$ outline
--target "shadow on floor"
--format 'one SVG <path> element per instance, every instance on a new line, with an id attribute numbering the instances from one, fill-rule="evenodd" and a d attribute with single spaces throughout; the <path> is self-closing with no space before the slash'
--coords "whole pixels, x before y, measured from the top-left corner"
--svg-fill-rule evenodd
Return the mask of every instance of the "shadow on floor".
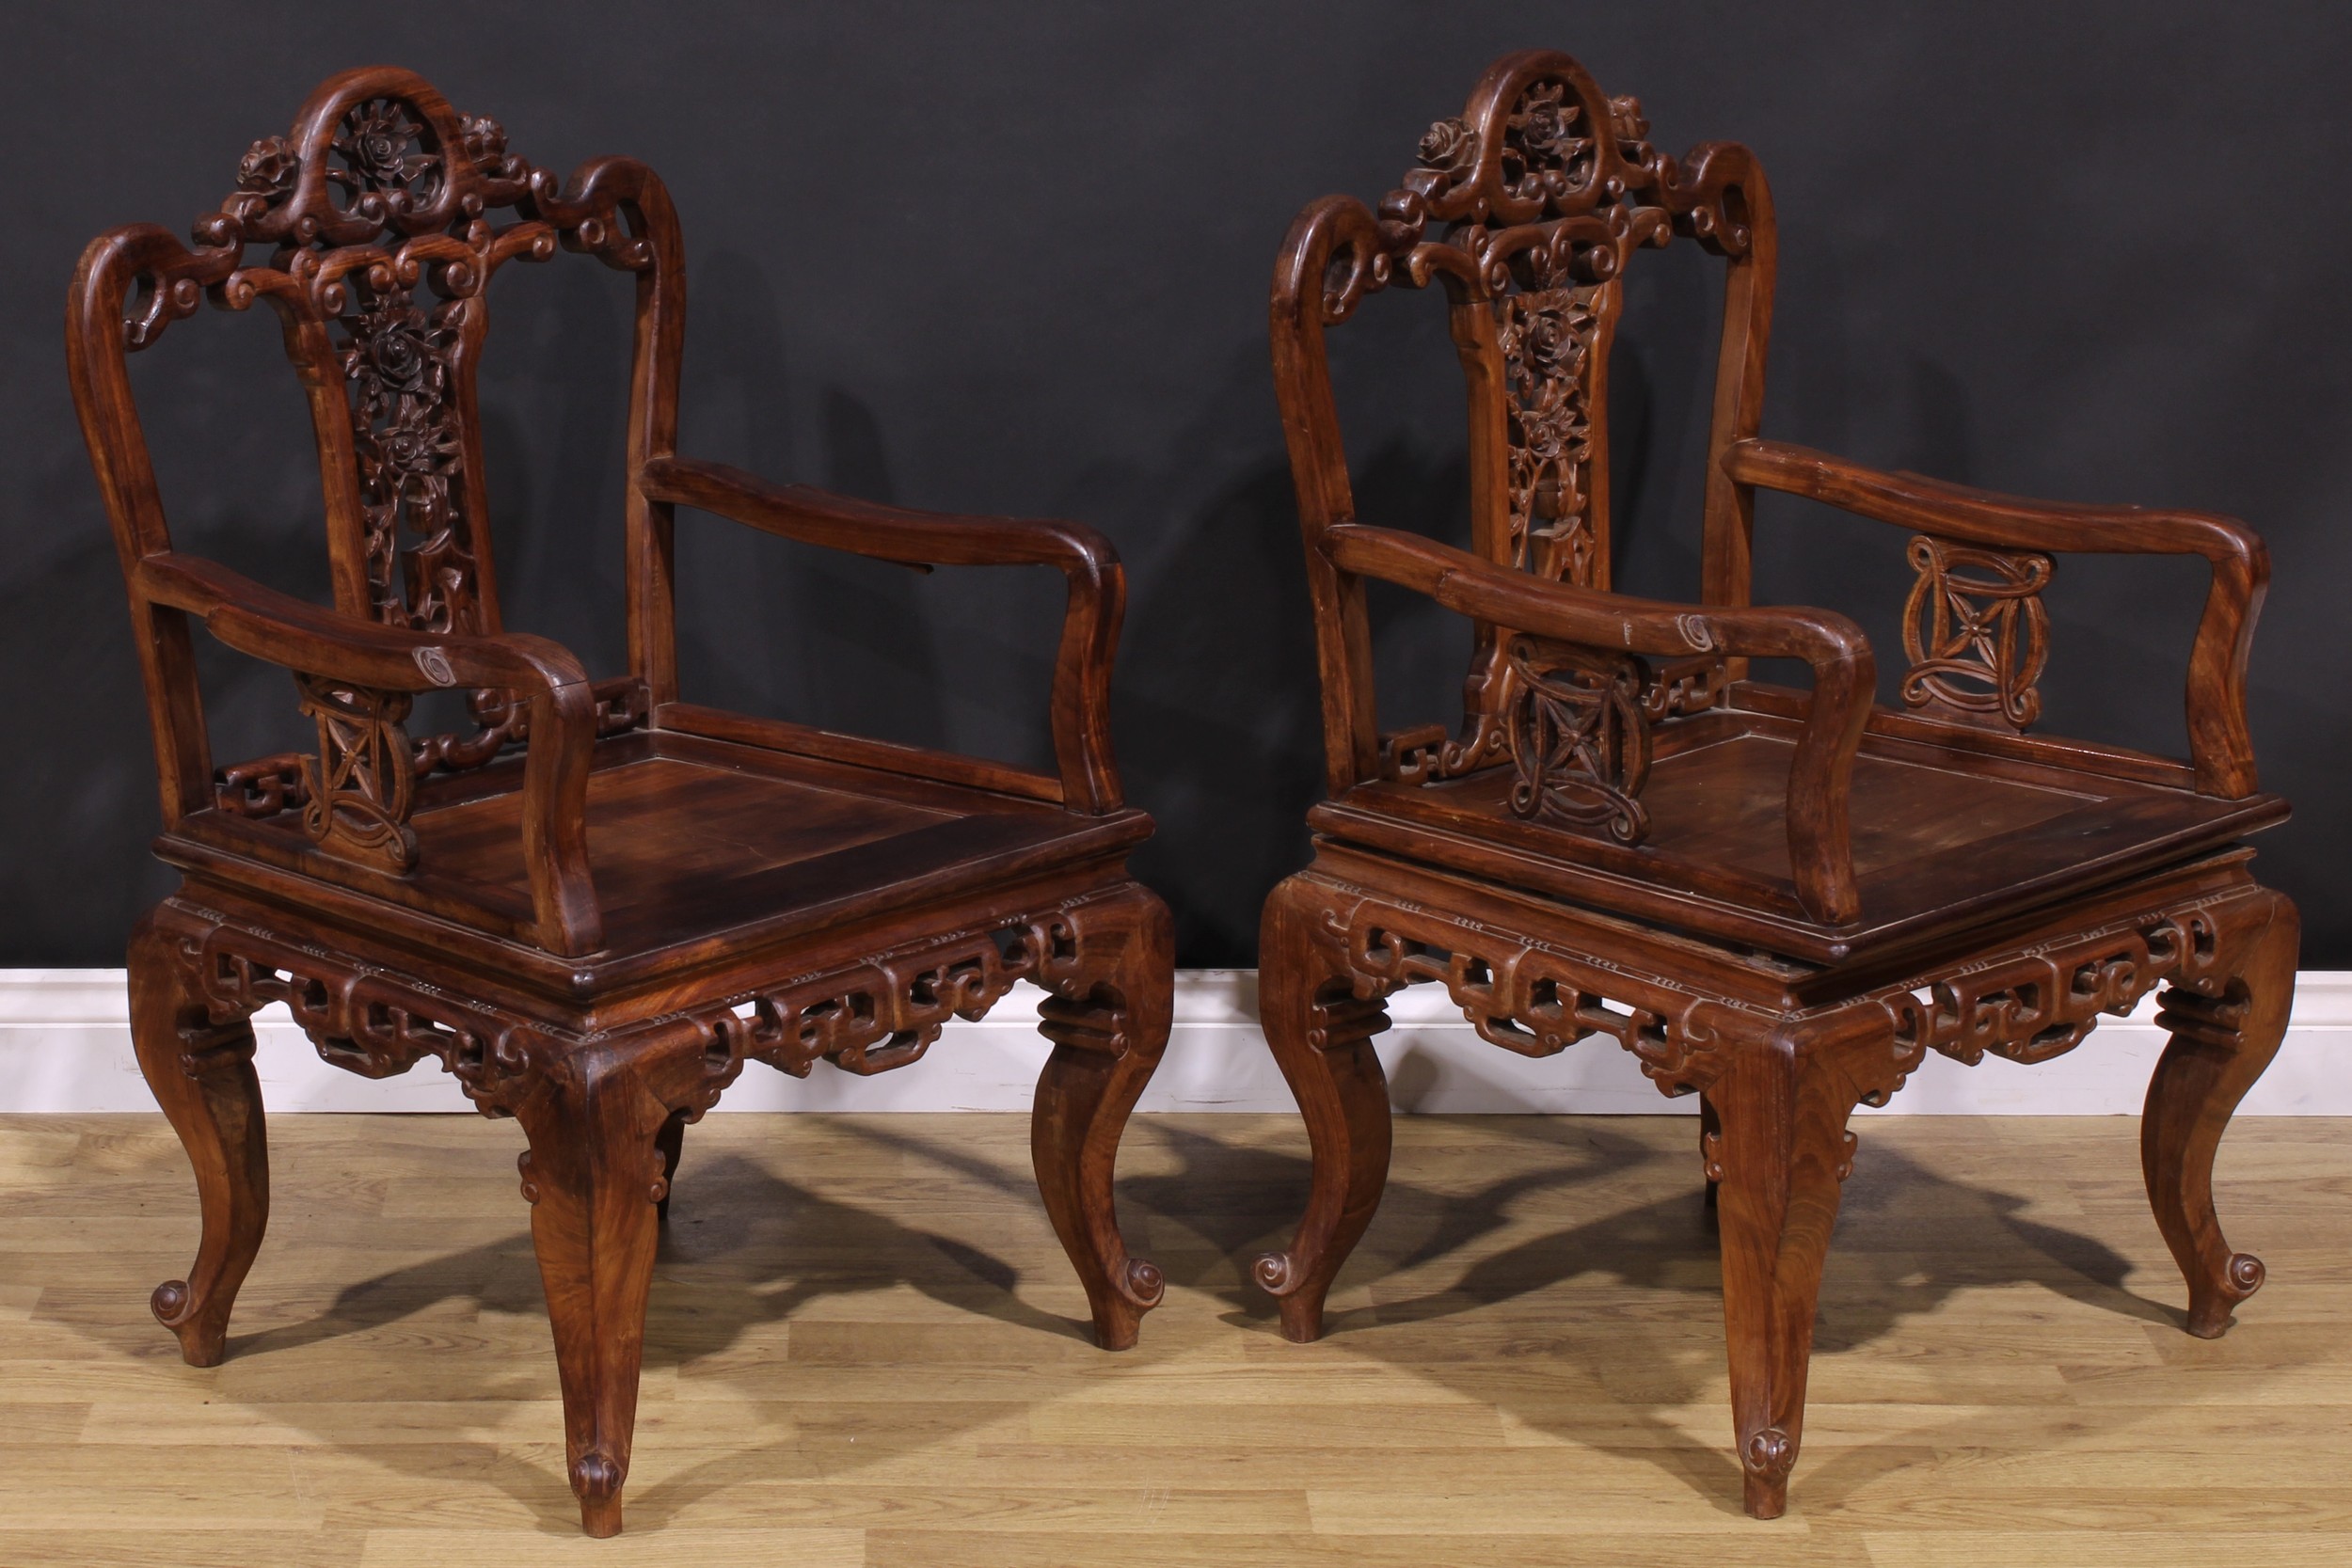
<path id="1" fill-rule="evenodd" d="M 1658 1465 L 1722 1511 L 1737 1513 L 1740 1481 L 1727 1441 L 1694 1441 L 1667 1417 L 1721 1384 L 1721 1329 L 1703 1330 L 1721 1286 L 1694 1149 L 1604 1118 L 1465 1117 L 1504 1169 L 1486 1179 L 1455 1155 L 1446 1183 L 1415 1180 L 1412 1148 L 1401 1149 L 1379 1215 L 1336 1294 L 1357 1304 L 1329 1316 L 1331 1347 L 1435 1379 L 1556 1437 Z M 975 1235 L 950 1235 L 814 1189 L 734 1148 L 698 1154 L 690 1134 L 651 1304 L 644 1356 L 649 1372 L 707 1358 L 826 1298 L 908 1287 L 947 1307 L 1046 1336 L 1085 1338 L 1086 1322 L 1044 1311 L 1018 1294 L 1022 1271 Z M 2137 1321 L 2178 1326 L 2182 1314 L 2127 1290 L 2129 1261 L 2096 1239 L 2025 1218 L 2026 1198 L 1946 1178 L 1889 1148 L 1866 1149 L 1848 1188 L 1815 1342 L 1821 1353 L 1863 1347 L 1968 1289 L 2026 1283 Z M 1122 1227 L 1176 1286 L 1216 1297 L 1237 1331 L 1271 1334 L 1272 1305 L 1246 1280 L 1250 1257 L 1285 1240 L 1308 1187 L 1303 1151 L 1216 1132 L 1222 1117 L 1141 1118 L 1130 1138 L 1157 1146 L 1132 1163 L 1157 1167 L 1120 1182 Z M 383 1327 L 455 1299 L 505 1314 L 544 1311 L 527 1230 L 350 1284 L 315 1317 L 230 1338 L 230 1356 L 245 1361 Z M 832 1119 L 829 1135 L 873 1148 L 878 1172 L 932 1167 L 943 1189 L 971 1183 L 1034 1206 L 1026 1164 L 997 1160 L 914 1117 Z M 743 1448 L 630 1493 L 632 1529 L 655 1528 L 698 1499 L 738 1482 L 777 1479 L 805 1433 L 771 1445 L 748 1433 Z M 571 1534 L 577 1516 L 560 1473 L 507 1456 L 473 1471 L 536 1511 L 548 1533 Z M 1804 1495 L 1822 1507 L 1917 1453 L 1911 1443 L 1804 1466 Z M 1565 1294 L 1561 1315 L 1509 1322 L 1509 1357 L 1433 1352 L 1438 1340 L 1474 1335 L 1504 1303 L 1542 1293 Z M 1661 1310 L 1578 1324 L 1573 1293 L 1593 1280 L 1661 1292 Z M 1529 1205 L 1592 1212 L 1571 1224 L 1497 1246 Z M 373 1449 L 386 1464 L 444 1475 L 454 1446 Z M 824 1473 L 839 1475 L 895 1450 L 887 1441 L 825 1452 Z M 925 1441 L 937 1441 L 954 1411 L 928 1406 Z M 1063 1274 L 1053 1295 L 1082 1307 L 1074 1280 Z M 1151 1320 L 1140 1351 L 1104 1369 L 1152 1358 Z"/>

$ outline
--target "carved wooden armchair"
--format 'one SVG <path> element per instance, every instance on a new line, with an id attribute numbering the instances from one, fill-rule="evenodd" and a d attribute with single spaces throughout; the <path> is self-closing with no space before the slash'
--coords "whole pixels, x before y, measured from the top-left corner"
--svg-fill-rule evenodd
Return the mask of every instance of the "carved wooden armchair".
<path id="1" fill-rule="evenodd" d="M 2261 541 L 2238 522 L 2201 514 L 2040 504 L 1862 467 L 1757 436 L 1776 243 L 1765 175 L 1744 147 L 1711 142 L 1678 163 L 1653 149 L 1635 100 L 1607 98 L 1568 55 L 1528 52 L 1498 60 L 1378 210 L 1334 196 L 1300 214 L 1276 265 L 1273 358 L 1301 512 L 1319 652 L 1329 799 L 1313 809 L 1314 863 L 1274 892 L 1263 922 L 1263 1022 L 1312 1135 L 1312 1196 L 1292 1244 L 1256 1265 L 1292 1339 L 1314 1339 L 1330 1281 L 1375 1213 L 1390 1160 L 1390 1105 L 1371 1038 L 1388 1025 L 1381 998 L 1401 985 L 1441 983 L 1488 1042 L 1540 1058 L 1595 1033 L 1614 1037 L 1666 1093 L 1701 1095 L 1703 1171 L 1718 1208 L 1736 1444 L 1750 1514 L 1778 1515 L 1796 1455 L 1822 1259 L 1856 1143 L 1845 1124 L 1857 1102 L 1883 1103 L 1931 1048 L 1973 1064 L 1989 1052 L 2028 1064 L 2058 1055 L 2166 981 L 2161 1022 L 2172 1035 L 2147 1095 L 2142 1163 L 2156 1218 L 2189 1284 L 2188 1331 L 2215 1337 L 2264 1272 L 2223 1242 L 2210 1198 L 2215 1148 L 2233 1107 L 2276 1051 L 2288 1017 L 2299 927 L 2291 903 L 2253 882 L 2240 838 L 2286 816 L 2282 800 L 2259 792 L 2244 713 L 2245 658 L 2268 569 Z M 1727 281 L 1706 482 L 1701 599 L 1659 603 L 1611 592 L 1606 371 L 1625 269 L 1640 247 L 1688 242 L 1724 259 Z M 1357 522 L 1326 361 L 1325 334 L 1377 290 L 1441 284 L 1468 385 L 1473 552 Z M 2047 642 L 2042 593 L 2059 551 L 2201 554 L 2212 580 L 2187 677 L 2188 763 L 2029 734 Z M 1899 705 L 1874 706 L 1873 653 L 1852 622 L 1825 610 L 1750 605 L 1751 502 L 1756 486 L 1798 493 L 1913 531 Z M 1411 588 L 1475 623 L 1462 730 L 1376 733 L 1363 581 Z M 1750 659 L 1808 662 L 1810 694 L 1749 681 Z"/>
<path id="2" fill-rule="evenodd" d="M 160 765 L 164 857 L 185 879 L 133 936 L 129 958 L 138 1058 L 196 1166 L 204 1225 L 195 1267 L 152 1301 L 193 1365 L 212 1365 L 267 1217 L 266 1159 L 248 1014 L 282 1000 L 328 1062 L 378 1077 L 437 1056 L 483 1112 L 519 1118 L 531 1145 L 520 1164 L 561 1365 L 569 1479 L 591 1535 L 619 1530 L 651 1267 L 682 1135 L 753 1058 L 801 1076 L 820 1057 L 861 1074 L 915 1062 L 951 1017 L 977 1018 L 1024 977 L 1049 990 L 1032 1147 L 1045 1206 L 1087 1291 L 1098 1341 L 1124 1349 L 1162 1291 L 1156 1269 L 1124 1250 L 1110 1186 L 1119 1132 L 1166 1043 L 1172 974 L 1168 912 L 1122 866 L 1152 823 L 1122 802 L 1108 739 L 1107 693 L 1124 580 L 1108 542 L 1080 524 L 928 515 L 848 499 L 675 455 L 685 270 L 672 200 L 652 170 L 625 157 L 590 161 L 564 185 L 407 71 L 365 68 L 324 83 L 287 135 L 254 142 L 223 207 L 195 223 L 193 249 L 153 225 L 114 230 L 87 250 L 69 304 L 69 354 L 77 404 L 121 553 Z M 1058 777 L 718 711 L 681 701 L 673 643 L 673 515 L 695 507 L 776 534 L 912 565 L 1026 563 L 1059 568 L 1069 595 L 1050 701 Z M 596 683 L 555 642 L 501 630 L 489 546 L 475 388 L 489 279 L 510 261 L 547 261 L 561 248 L 587 253 L 637 279 L 627 503 L 628 673 Z M 230 310 L 273 307 L 315 421 L 335 606 L 316 607 L 172 548 L 125 365 L 206 296 Z M 214 768 L 193 663 L 191 627 L 290 672 L 319 751 Z M 414 738 L 403 730 L 416 692 L 462 690 L 473 729 Z"/>

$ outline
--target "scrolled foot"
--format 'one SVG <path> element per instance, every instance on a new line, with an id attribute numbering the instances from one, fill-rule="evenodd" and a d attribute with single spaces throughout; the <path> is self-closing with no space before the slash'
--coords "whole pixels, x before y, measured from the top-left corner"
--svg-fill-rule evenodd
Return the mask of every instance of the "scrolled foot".
<path id="1" fill-rule="evenodd" d="M 2233 1308 L 2262 1285 L 2265 1273 L 2258 1259 L 2229 1247 L 2215 1210 L 2212 1179 L 2217 1150 L 2234 1111 L 2276 1054 L 2289 1022 L 2299 947 L 2299 921 L 2288 900 L 2265 893 L 2222 915 L 2222 941 L 2231 942 L 2233 927 L 2249 940 L 2227 981 L 2174 982 L 2163 994 L 2156 1022 L 2171 1036 L 2152 1077 L 2141 1126 L 2142 1164 L 2153 1212 L 2189 1290 L 2185 1331 L 2198 1338 L 2218 1338 L 2229 1326 Z"/>
<path id="2" fill-rule="evenodd" d="M 592 1538 L 604 1539 L 618 1535 L 622 1529 L 621 1486 L 624 1478 L 620 1466 L 607 1454 L 593 1451 L 581 1456 L 570 1468 L 570 1484 L 579 1499 L 583 1531 Z"/>
<path id="3" fill-rule="evenodd" d="M 1295 1343 L 1312 1343 L 1321 1338 L 1323 1330 L 1324 1290 L 1311 1287 L 1311 1277 L 1289 1250 L 1263 1254 L 1253 1264 L 1252 1276 L 1259 1285 L 1276 1298 L 1283 1337 Z"/>
<path id="4" fill-rule="evenodd" d="M 1148 1310 L 1159 1305 L 1165 1297 L 1165 1281 L 1162 1272 L 1156 1264 L 1142 1259 L 1129 1259 L 1125 1269 L 1122 1294 L 1139 1309 Z"/>
<path id="5" fill-rule="evenodd" d="M 2197 1292 L 2187 1314 L 2186 1330 L 2200 1338 L 2218 1338 L 2232 1324 L 2233 1307 L 2259 1290 L 2266 1277 L 2266 1269 L 2259 1258 L 2246 1253 L 2233 1253 L 2229 1259 L 2222 1284 L 2216 1290 Z"/>
<path id="6" fill-rule="evenodd" d="M 1099 1348 L 1108 1351 L 1130 1350 L 1138 1342 L 1141 1316 L 1162 1303 L 1166 1288 L 1160 1268 L 1145 1259 L 1130 1258 L 1111 1273 L 1112 1287 L 1090 1299 L 1095 1338 Z"/>
<path id="7" fill-rule="evenodd" d="M 185 1276 L 167 1281 L 151 1292 L 151 1309 L 175 1334 L 186 1363 L 205 1368 L 221 1361 L 233 1302 L 262 1242 L 268 1212 L 267 1154 L 260 1085 L 252 1064 L 255 1038 L 243 1014 L 218 1022 L 195 972 L 184 960 L 200 937 L 168 903 L 141 922 L 128 953 L 133 1036 L 141 1071 L 180 1139 L 194 1173 L 203 1222 L 198 1253 Z"/>
<path id="8" fill-rule="evenodd" d="M 1283 1251 L 1274 1251 L 1257 1257 L 1252 1269 L 1253 1277 L 1262 1289 L 1278 1297 L 1285 1295 L 1295 1290 L 1300 1277 L 1290 1253 Z"/>
<path id="9" fill-rule="evenodd" d="M 1751 1434 L 1740 1447 L 1745 1511 L 1749 1516 L 1761 1520 L 1776 1519 L 1785 1512 L 1788 1479 L 1796 1458 L 1796 1445 L 1784 1430 L 1770 1426 Z"/>
<path id="10" fill-rule="evenodd" d="M 215 1366 L 224 1358 L 226 1323 L 211 1321 L 212 1316 L 201 1311 L 186 1280 L 171 1280 L 159 1285 L 151 1296 L 151 1309 L 161 1323 L 171 1329 L 179 1341 L 184 1361 L 190 1366 L 204 1367 Z"/>

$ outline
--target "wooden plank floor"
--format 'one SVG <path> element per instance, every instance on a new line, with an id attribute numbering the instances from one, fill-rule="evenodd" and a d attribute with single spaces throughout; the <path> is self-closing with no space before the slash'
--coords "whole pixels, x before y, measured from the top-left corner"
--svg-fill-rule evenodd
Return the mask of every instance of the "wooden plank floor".
<path id="1" fill-rule="evenodd" d="M 735 1116 L 691 1129 L 654 1298 L 626 1536 L 585 1542 L 564 1481 L 556 1376 L 514 1166 L 516 1129 L 464 1117 L 289 1116 L 275 1124 L 276 1215 L 219 1369 L 186 1369 L 144 1303 L 193 1253 L 193 1183 L 160 1117 L 0 1117 L 0 1563 L 208 1564 L 987 1565 L 1742 1563 L 1939 1565 L 2352 1562 L 2352 1126 L 2316 1119 L 2241 1122 L 2223 1149 L 2223 1212 L 2235 1243 L 2266 1258 L 2271 1281 L 2219 1343 L 2179 1331 L 2184 1292 L 2140 1196 L 2133 1120 L 1867 1120 L 1824 1291 L 1806 1444 L 1785 1520 L 1756 1525 L 1738 1513 L 1712 1238 L 1700 1209 L 1694 1123 L 1679 1118 L 1405 1118 L 1386 1207 L 1334 1296 L 1334 1333 L 1317 1347 L 1289 1346 L 1238 1271 L 1302 1201 L 1305 1144 L 1295 1118 L 1216 1115 L 1137 1118 L 1121 1169 L 1126 1221 L 1171 1282 L 1136 1353 L 1107 1356 L 1080 1338 L 1081 1298 L 1034 1199 L 1022 1117 Z"/>

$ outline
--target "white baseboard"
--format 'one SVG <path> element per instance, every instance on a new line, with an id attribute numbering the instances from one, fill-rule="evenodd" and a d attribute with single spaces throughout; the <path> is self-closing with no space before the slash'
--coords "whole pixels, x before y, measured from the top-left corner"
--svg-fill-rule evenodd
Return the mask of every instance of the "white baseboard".
<path id="1" fill-rule="evenodd" d="M 1481 1042 L 1438 986 L 1415 986 L 1390 1000 L 1395 1027 L 1377 1041 L 1399 1110 L 1426 1113 L 1692 1113 L 1693 1100 L 1665 1100 L 1624 1051 L 1599 1037 L 1546 1060 L 1529 1060 Z M 154 1110 L 131 1049 L 121 970 L 0 970 L 0 1112 L 108 1112 Z M 980 1023 L 953 1022 L 921 1063 L 867 1079 L 819 1063 L 805 1081 L 752 1066 L 728 1092 L 721 1111 L 1025 1111 L 1048 1046 L 1035 1031 L 1038 991 L 1022 986 Z M 2030 1069 L 1992 1058 L 1974 1069 L 1932 1054 L 1885 1114 L 2135 1115 L 2165 1037 L 2153 1025 L 2153 996 L 2128 1020 L 2106 1021 L 2075 1053 Z M 1254 971 L 1188 971 L 1179 973 L 1171 1045 L 1140 1107 L 1148 1111 L 1289 1111 L 1294 1103 L 1258 1032 Z M 462 1112 L 468 1105 L 455 1085 L 429 1060 L 401 1079 L 365 1081 L 322 1062 L 279 1005 L 258 1015 L 259 1068 L 272 1112 Z M 2306 972 L 2298 976 L 2294 1022 L 2280 1055 L 2240 1109 L 2249 1115 L 2352 1115 L 2352 1075 L 2331 1070 L 2352 1047 L 2352 972 Z"/>

